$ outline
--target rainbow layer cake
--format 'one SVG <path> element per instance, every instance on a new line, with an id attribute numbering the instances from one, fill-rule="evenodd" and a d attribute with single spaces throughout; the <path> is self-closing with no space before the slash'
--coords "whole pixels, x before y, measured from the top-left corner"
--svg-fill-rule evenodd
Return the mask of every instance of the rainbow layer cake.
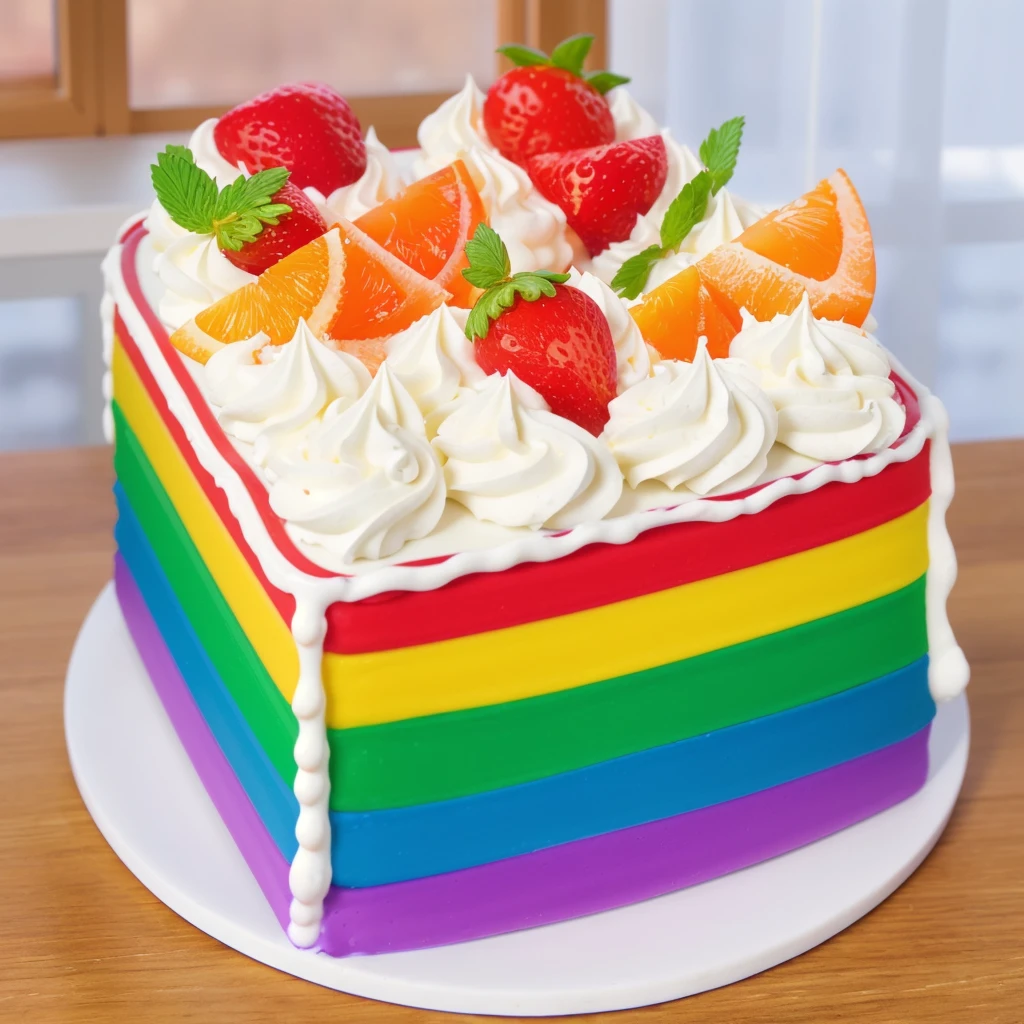
<path id="1" fill-rule="evenodd" d="M 128 224 L 104 263 L 117 505 L 115 584 L 126 623 L 181 743 L 273 910 L 295 945 L 342 957 L 455 943 L 609 910 L 721 876 L 819 839 L 906 799 L 925 783 L 935 702 L 958 694 L 969 674 L 944 612 L 957 567 L 943 521 L 953 488 L 943 406 L 896 363 L 873 335 L 874 249 L 856 189 L 841 170 L 789 204 L 767 212 L 729 192 L 743 118 L 713 129 L 696 154 L 657 126 L 612 73 L 584 73 L 585 38 L 545 54 L 507 47 L 514 66 L 485 95 L 471 82 L 421 123 L 418 151 L 391 154 L 328 86 L 285 85 L 198 127 L 188 147 L 168 146 L 153 164 L 154 206 Z"/>

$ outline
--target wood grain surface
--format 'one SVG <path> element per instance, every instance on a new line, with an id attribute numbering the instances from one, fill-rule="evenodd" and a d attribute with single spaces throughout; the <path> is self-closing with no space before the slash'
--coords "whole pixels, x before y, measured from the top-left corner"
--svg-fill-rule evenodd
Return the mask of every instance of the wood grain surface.
<path id="1" fill-rule="evenodd" d="M 67 659 L 80 622 L 110 573 L 113 517 L 109 450 L 97 448 L 0 456 L 0 1020 L 42 1024 L 93 1021 L 143 1022 L 322 1021 L 426 1023 L 447 1016 L 380 1004 L 318 988 L 247 959 L 192 927 L 161 904 L 125 869 L 97 831 L 79 797 L 67 763 L 62 730 L 62 688 Z M 945 836 L 918 872 L 878 909 L 819 948 L 745 982 L 678 1002 L 620 1014 L 619 1019 L 737 1024 L 823 1024 L 831 1021 L 1020 1024 L 1024 1021 L 1024 441 L 956 446 L 958 493 L 949 519 L 962 570 L 951 604 L 951 618 L 971 664 L 972 749 L 965 787 Z"/>

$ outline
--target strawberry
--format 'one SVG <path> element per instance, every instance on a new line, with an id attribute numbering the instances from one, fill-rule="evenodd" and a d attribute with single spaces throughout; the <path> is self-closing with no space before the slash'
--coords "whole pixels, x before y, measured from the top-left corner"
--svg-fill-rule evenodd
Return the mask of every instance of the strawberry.
<path id="1" fill-rule="evenodd" d="M 595 38 L 591 35 L 577 35 L 564 40 L 549 55 L 529 47 L 514 45 L 501 47 L 498 51 L 518 65 L 500 76 L 488 92 L 483 108 L 484 127 L 491 142 L 506 158 L 525 166 L 530 157 L 538 153 L 589 147 L 611 143 L 615 137 L 615 128 L 609 104 L 604 95 L 610 88 L 630 80 L 607 71 L 583 72 L 583 62 Z"/>
<path id="2" fill-rule="evenodd" d="M 286 204 L 291 212 L 281 215 L 276 225 L 266 225 L 253 241 L 243 244 L 240 250 L 222 249 L 227 259 L 239 268 L 257 276 L 292 252 L 326 232 L 328 225 L 312 201 L 295 185 L 289 181 L 270 198 L 273 204 Z"/>
<path id="3" fill-rule="evenodd" d="M 617 358 L 608 322 L 599 305 L 581 290 L 564 285 L 569 275 L 542 270 L 511 275 L 508 253 L 498 234 L 482 222 L 464 249 L 470 265 L 462 274 L 472 285 L 485 290 L 467 319 L 466 334 L 474 344 L 476 361 L 486 373 L 511 371 L 543 396 L 552 410 L 598 436 L 609 418 L 608 403 L 616 396 Z"/>
<path id="4" fill-rule="evenodd" d="M 538 190 L 565 212 L 568 223 L 579 235 L 591 256 L 595 256 L 613 242 L 629 238 L 639 216 L 648 212 L 665 185 L 668 167 L 666 146 L 660 134 L 649 137 L 590 148 L 540 154 L 531 158 L 528 165 L 529 174 Z"/>
<path id="5" fill-rule="evenodd" d="M 186 230 L 197 234 L 215 236 L 219 248 L 233 264 L 257 276 L 282 258 L 325 232 L 327 225 L 312 202 L 289 180 L 289 171 L 284 168 L 272 168 L 260 171 L 248 178 L 241 174 L 232 184 L 219 189 L 214 178 L 196 165 L 192 152 L 183 146 L 169 145 L 157 157 L 157 163 L 151 167 L 152 181 L 159 201 L 172 220 Z"/>
<path id="6" fill-rule="evenodd" d="M 220 118 L 214 130 L 215 143 L 222 156 L 235 166 L 241 162 L 251 174 L 273 167 L 286 167 L 292 174 L 292 183 L 300 188 L 315 187 L 326 197 L 336 189 L 352 183 L 363 174 L 367 163 L 366 150 L 359 122 L 344 98 L 330 86 L 316 83 L 298 83 L 278 87 L 230 110 Z"/>

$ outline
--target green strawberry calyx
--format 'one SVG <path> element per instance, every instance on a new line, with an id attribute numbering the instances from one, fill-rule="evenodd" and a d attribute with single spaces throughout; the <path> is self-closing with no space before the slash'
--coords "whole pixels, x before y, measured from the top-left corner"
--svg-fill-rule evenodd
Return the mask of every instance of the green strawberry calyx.
<path id="1" fill-rule="evenodd" d="M 538 49 L 520 44 L 512 44 L 499 47 L 496 52 L 506 57 L 517 67 L 535 66 L 560 68 L 582 79 L 603 95 L 614 87 L 628 83 L 630 78 L 605 70 L 585 71 L 583 65 L 595 39 L 592 34 L 578 34 L 565 39 L 555 47 L 550 55 Z"/>
<path id="2" fill-rule="evenodd" d="M 507 249 L 497 232 L 484 223 L 480 223 L 471 239 L 467 241 L 465 249 L 469 267 L 462 271 L 463 277 L 471 284 L 483 290 L 483 294 L 474 305 L 468 317 L 465 332 L 470 341 L 486 337 L 492 323 L 514 304 L 517 298 L 532 302 L 543 296 L 555 297 L 556 285 L 563 284 L 569 279 L 569 274 L 543 270 L 520 272 L 513 275 Z"/>
<path id="3" fill-rule="evenodd" d="M 157 155 L 157 162 L 151 166 L 151 178 L 158 200 L 174 222 L 192 233 L 215 235 L 219 249 L 237 252 L 257 237 L 267 225 L 277 226 L 280 217 L 293 211 L 289 204 L 272 202 L 272 198 L 287 182 L 290 172 L 282 167 L 263 170 L 249 177 L 242 175 L 224 188 L 219 188 L 214 178 L 196 164 L 194 156 L 188 148 L 180 145 L 169 145 Z"/>

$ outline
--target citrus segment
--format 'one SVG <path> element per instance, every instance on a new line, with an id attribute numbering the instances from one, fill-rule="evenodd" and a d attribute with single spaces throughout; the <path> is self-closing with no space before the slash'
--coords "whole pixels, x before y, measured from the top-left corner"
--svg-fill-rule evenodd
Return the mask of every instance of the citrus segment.
<path id="1" fill-rule="evenodd" d="M 731 312 L 719 304 L 702 280 L 696 266 L 690 266 L 647 294 L 642 302 L 630 308 L 630 312 L 646 342 L 658 350 L 662 357 L 692 361 L 697 349 L 698 339 L 704 335 L 708 340 L 708 352 L 713 358 L 728 357 L 729 346 L 739 327 L 739 318 L 730 321 Z"/>
<path id="2" fill-rule="evenodd" d="M 870 309 L 875 289 L 875 256 L 869 225 L 861 202 L 845 171 L 839 170 L 795 201 L 765 216 L 735 239 L 704 256 L 697 265 L 702 279 L 735 311 L 744 306 L 758 321 L 765 321 L 780 313 L 792 313 L 806 291 L 814 316 L 861 325 Z"/>
<path id="3" fill-rule="evenodd" d="M 257 279 L 216 302 L 171 335 L 170 341 L 182 353 L 205 364 L 211 355 L 226 344 L 247 339 L 263 330 L 274 344 L 281 344 L 291 339 L 300 318 L 305 318 L 313 332 L 321 333 L 334 316 L 340 298 L 344 273 L 344 256 L 340 231 L 334 229 L 293 252 L 265 271 Z"/>
<path id="4" fill-rule="evenodd" d="M 480 196 L 464 163 L 457 161 L 409 186 L 397 196 L 370 210 L 355 221 L 355 225 L 372 239 L 418 273 L 450 292 L 453 304 L 471 307 L 480 293 L 462 277 L 461 271 L 468 266 L 464 250 L 465 244 L 486 216 Z"/>
<path id="5" fill-rule="evenodd" d="M 342 221 L 335 227 L 341 234 L 341 245 L 343 253 L 344 279 L 341 297 L 326 328 L 326 336 L 336 340 L 354 340 L 385 337 L 402 330 L 446 301 L 451 295 L 433 281 L 421 275 L 380 246 L 351 223 Z"/>
<path id="6" fill-rule="evenodd" d="M 387 355 L 386 344 L 386 338 L 350 339 L 338 341 L 329 338 L 324 342 L 332 348 L 345 352 L 361 361 L 370 373 L 375 376 L 377 371 Z"/>

